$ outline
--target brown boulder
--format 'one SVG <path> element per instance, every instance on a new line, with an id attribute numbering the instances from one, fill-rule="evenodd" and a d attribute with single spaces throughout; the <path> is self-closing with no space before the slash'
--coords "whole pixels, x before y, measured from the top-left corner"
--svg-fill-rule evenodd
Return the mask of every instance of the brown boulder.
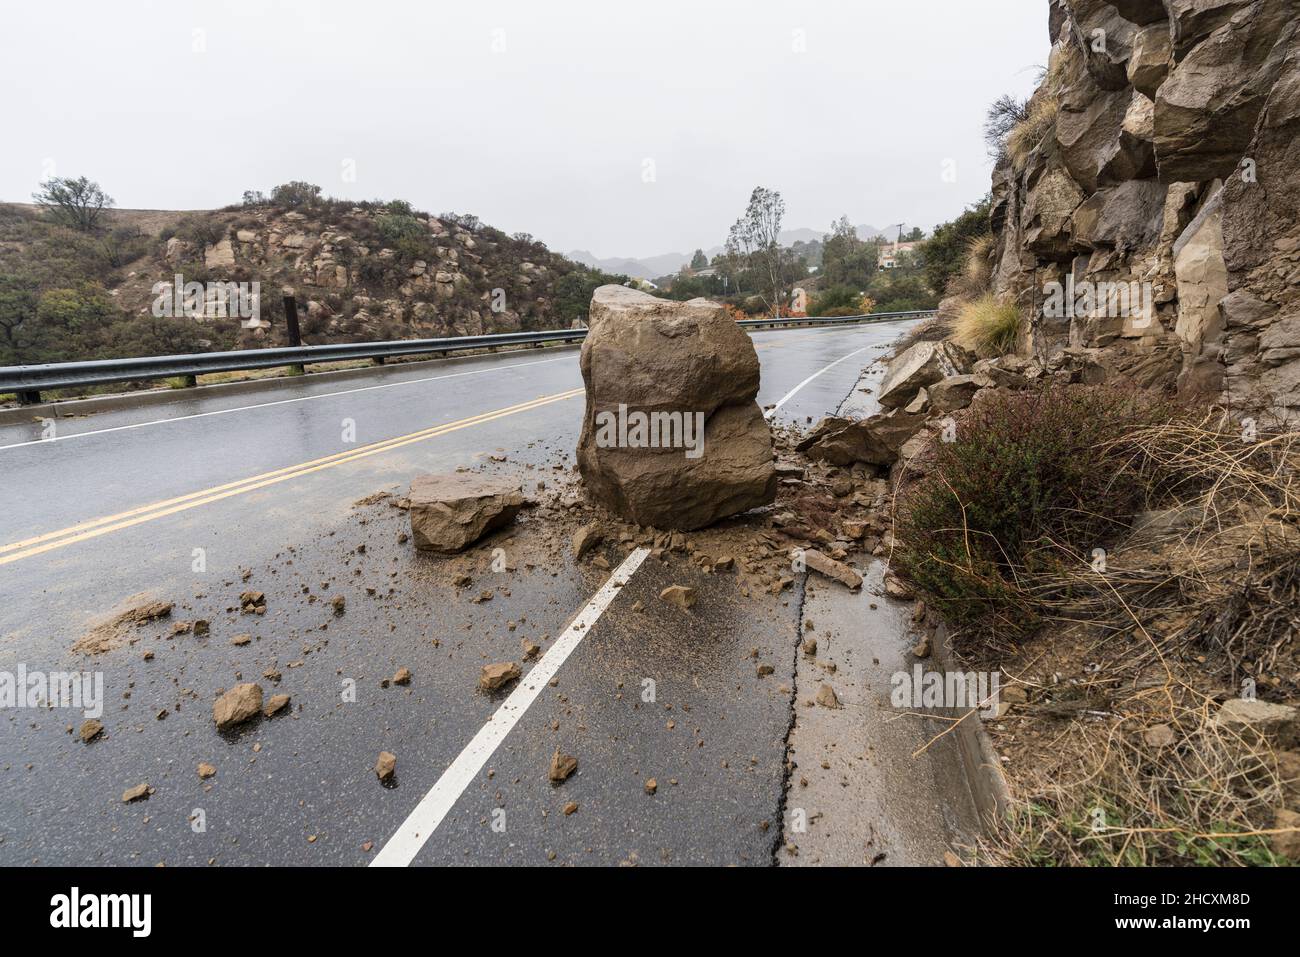
<path id="1" fill-rule="evenodd" d="M 981 388 L 992 384 L 991 380 L 978 375 L 964 374 L 946 378 L 929 387 L 930 411 L 937 413 L 949 413 L 967 407 Z"/>
<path id="2" fill-rule="evenodd" d="M 810 459 L 826 461 L 834 465 L 845 466 L 860 462 L 873 465 L 889 466 L 898 459 L 902 445 L 923 426 L 926 416 L 898 409 L 875 415 L 861 421 L 831 416 L 822 420 L 815 429 L 796 446 L 797 451 L 804 452 Z"/>
<path id="3" fill-rule="evenodd" d="M 886 409 L 903 407 L 910 403 L 920 389 L 950 376 L 969 372 L 970 357 L 961 347 L 949 341 L 919 341 L 891 360 L 878 388 L 878 402 Z"/>
<path id="4" fill-rule="evenodd" d="M 524 502 L 521 484 L 505 479 L 470 473 L 443 473 L 417 476 L 411 483 L 409 512 L 413 539 L 418 548 L 449 552 L 461 550 L 487 533 L 512 521 Z"/>
<path id="5" fill-rule="evenodd" d="M 586 389 L 586 409 L 577 454 L 578 466 L 591 496 L 618 516 L 634 523 L 668 529 L 692 529 L 773 501 L 777 486 L 770 430 L 756 401 L 760 366 L 751 340 L 720 305 L 700 299 L 680 304 L 612 284 L 598 288 L 592 300 L 589 332 L 583 344 L 580 363 Z"/>

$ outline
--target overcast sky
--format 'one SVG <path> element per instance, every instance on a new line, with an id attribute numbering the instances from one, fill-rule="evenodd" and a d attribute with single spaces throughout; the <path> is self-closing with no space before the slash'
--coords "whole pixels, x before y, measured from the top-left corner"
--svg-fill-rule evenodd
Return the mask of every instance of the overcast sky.
<path id="1" fill-rule="evenodd" d="M 900 221 L 930 229 L 988 191 L 990 167 L 980 133 L 984 109 L 1002 93 L 1028 94 L 1048 54 L 1047 0 L 657 0 L 497 0 L 168 2 L 46 0 L 6 4 L 0 47 L 5 147 L 0 152 L 0 200 L 26 201 L 44 175 L 88 175 L 127 208 L 210 208 L 238 201 L 244 190 L 305 178 L 330 195 L 360 199 L 401 197 L 430 212 L 467 211 L 508 232 L 527 231 L 559 252 L 582 247 L 600 256 L 644 256 L 721 243 L 756 184 L 779 190 L 787 202 L 786 226 L 825 229 L 839 214 L 881 227 Z"/>

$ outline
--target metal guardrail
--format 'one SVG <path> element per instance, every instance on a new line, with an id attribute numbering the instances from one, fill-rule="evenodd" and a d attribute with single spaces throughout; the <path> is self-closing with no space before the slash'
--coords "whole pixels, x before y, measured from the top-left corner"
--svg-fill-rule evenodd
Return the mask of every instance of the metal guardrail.
<path id="1" fill-rule="evenodd" d="M 476 336 L 268 348 L 209 353 L 0 367 L 0 394 L 16 393 L 23 404 L 39 403 L 41 391 L 135 381 L 180 378 L 192 385 L 197 375 L 288 366 L 301 367 L 308 363 L 385 359 L 413 355 L 439 355 L 472 350 L 582 341 L 588 330 L 578 329 L 507 333 Z M 932 310 L 842 317 L 740 320 L 738 324 L 750 328 L 784 328 L 886 321 L 934 315 Z"/>

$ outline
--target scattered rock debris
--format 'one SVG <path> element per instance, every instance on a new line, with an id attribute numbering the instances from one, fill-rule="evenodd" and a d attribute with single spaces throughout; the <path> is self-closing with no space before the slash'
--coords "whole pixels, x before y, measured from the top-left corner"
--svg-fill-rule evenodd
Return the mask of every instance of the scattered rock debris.
<path id="1" fill-rule="evenodd" d="M 660 598 L 684 610 L 688 610 L 696 604 L 697 598 L 696 590 L 692 587 L 674 584 L 663 589 L 660 593 Z"/>
<path id="2" fill-rule="evenodd" d="M 130 607 L 98 625 L 74 643 L 72 651 L 86 655 L 99 655 L 134 640 L 135 630 L 149 623 L 171 615 L 174 605 L 170 602 L 152 601 Z"/>
<path id="3" fill-rule="evenodd" d="M 129 788 L 122 793 L 121 799 L 123 803 L 131 803 L 138 800 L 147 799 L 152 792 L 148 783 L 144 782 Z"/>
<path id="4" fill-rule="evenodd" d="M 557 747 L 554 753 L 549 766 L 548 775 L 550 781 L 554 784 L 562 783 L 575 772 L 578 766 L 578 759 L 574 756 L 562 754 Z"/>
<path id="5" fill-rule="evenodd" d="M 521 670 L 516 662 L 500 662 L 486 665 L 482 667 L 478 683 L 479 690 L 486 692 L 494 691 L 518 679 L 521 675 Z"/>
<path id="6" fill-rule="evenodd" d="M 213 707 L 213 719 L 220 730 L 236 726 L 254 717 L 261 711 L 263 703 L 263 691 L 259 683 L 247 682 L 238 685 L 218 698 Z"/>

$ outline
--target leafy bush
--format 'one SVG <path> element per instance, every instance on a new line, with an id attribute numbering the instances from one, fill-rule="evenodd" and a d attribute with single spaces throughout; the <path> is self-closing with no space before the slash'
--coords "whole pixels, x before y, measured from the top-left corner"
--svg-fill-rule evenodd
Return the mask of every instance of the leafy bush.
<path id="1" fill-rule="evenodd" d="M 932 309 L 937 305 L 937 298 L 923 273 L 894 269 L 880 271 L 867 288 L 867 295 L 875 302 L 875 312 L 893 312 Z"/>
<path id="2" fill-rule="evenodd" d="M 1019 310 L 1015 305 L 1001 302 L 991 293 L 986 293 L 973 301 L 965 304 L 958 316 L 955 324 L 954 335 L 959 344 L 985 357 L 1005 355 L 1014 349 L 1019 333 L 1021 319 Z"/>
<path id="3" fill-rule="evenodd" d="M 966 210 L 953 221 L 939 225 L 925 245 L 925 271 L 931 287 L 938 293 L 948 289 L 950 282 L 962 272 L 971 242 L 980 236 L 991 233 L 990 213 L 992 196 L 986 196 L 983 200 Z"/>
<path id="4" fill-rule="evenodd" d="M 924 592 L 932 604 L 951 623 L 1015 638 L 1031 632 L 1040 620 L 1040 608 L 1021 580 L 1065 561 L 1085 561 L 1095 547 L 1105 547 L 1123 531 L 1160 477 L 1159 469 L 1147 462 L 1133 438 L 1137 430 L 1171 418 L 1170 410 L 1143 394 L 1099 388 L 1059 385 L 1021 393 L 994 393 L 963 416 L 953 442 L 936 442 L 932 471 L 904 497 L 898 524 L 901 547 L 896 556 L 897 569 Z"/>
<path id="5" fill-rule="evenodd" d="M 187 216 L 177 223 L 175 235 L 184 241 L 192 244 L 200 251 L 215 245 L 225 237 L 227 231 L 223 222 L 209 215 L 199 213 Z"/>
<path id="6" fill-rule="evenodd" d="M 301 181 L 293 181 L 275 187 L 272 191 L 271 200 L 278 205 L 293 208 L 315 204 L 320 199 L 321 190 L 319 186 Z"/>
<path id="7" fill-rule="evenodd" d="M 426 240 L 428 235 L 425 225 L 409 213 L 391 212 L 380 215 L 377 219 L 377 229 L 385 245 L 396 247 L 406 242 Z"/>
<path id="8" fill-rule="evenodd" d="M 850 286 L 841 285 L 832 287 L 814 298 L 808 309 L 808 315 L 815 317 L 853 316 L 861 314 L 862 296 L 858 290 Z"/>

